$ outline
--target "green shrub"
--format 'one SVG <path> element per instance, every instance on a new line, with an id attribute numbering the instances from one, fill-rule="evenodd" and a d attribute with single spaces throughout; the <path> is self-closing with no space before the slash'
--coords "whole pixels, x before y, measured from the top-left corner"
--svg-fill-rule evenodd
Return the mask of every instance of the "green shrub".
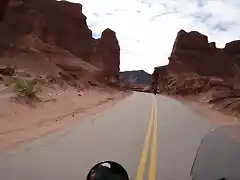
<path id="1" fill-rule="evenodd" d="M 11 77 L 4 83 L 8 86 L 13 86 L 14 90 L 20 94 L 17 94 L 21 97 L 23 97 L 29 99 L 37 98 L 37 93 L 41 91 L 40 87 L 35 79 L 31 80 L 26 80 L 15 77 Z"/>

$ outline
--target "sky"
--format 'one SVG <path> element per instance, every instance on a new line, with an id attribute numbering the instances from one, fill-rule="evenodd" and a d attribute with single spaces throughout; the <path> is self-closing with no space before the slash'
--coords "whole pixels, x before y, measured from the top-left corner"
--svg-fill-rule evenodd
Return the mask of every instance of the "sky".
<path id="1" fill-rule="evenodd" d="M 188 31 L 198 31 L 208 36 L 210 41 L 215 41 L 218 48 L 223 48 L 227 42 L 238 39 L 240 39 L 240 0 L 70 0 L 68 1 L 79 3 L 83 5 L 83 12 L 87 17 L 87 23 L 90 29 L 92 30 L 94 38 L 99 38 L 104 29 L 109 28 L 115 31 L 120 45 L 120 71 L 142 69 L 152 74 L 154 67 L 168 64 L 168 58 L 172 50 L 172 47 L 178 31 L 182 29 Z"/>

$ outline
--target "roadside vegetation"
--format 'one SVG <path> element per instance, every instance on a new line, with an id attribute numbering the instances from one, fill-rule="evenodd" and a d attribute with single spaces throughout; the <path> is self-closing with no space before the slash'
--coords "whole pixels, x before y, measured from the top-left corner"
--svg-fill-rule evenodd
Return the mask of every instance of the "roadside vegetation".
<path id="1" fill-rule="evenodd" d="M 17 97 L 26 99 L 31 100 L 36 99 L 34 100 L 38 99 L 37 95 L 40 91 L 41 93 L 41 89 L 36 79 L 22 79 L 18 77 L 5 77 L 5 85 L 10 88 L 12 88 L 16 93 L 17 91 Z"/>

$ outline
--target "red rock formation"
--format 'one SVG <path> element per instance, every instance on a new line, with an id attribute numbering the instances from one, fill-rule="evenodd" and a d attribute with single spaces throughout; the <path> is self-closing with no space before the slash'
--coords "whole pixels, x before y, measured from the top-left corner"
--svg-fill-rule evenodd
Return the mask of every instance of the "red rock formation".
<path id="1" fill-rule="evenodd" d="M 239 109 L 240 105 L 240 40 L 234 41 L 226 44 L 225 48 L 221 49 L 216 48 L 215 42 L 208 43 L 208 37 L 197 32 L 186 32 L 181 30 L 178 34 L 174 44 L 172 52 L 169 58 L 169 64 L 161 67 L 156 67 L 153 76 L 154 83 L 158 84 L 159 91 L 162 92 L 174 95 L 179 95 L 186 96 L 191 95 L 192 99 L 195 94 L 195 99 L 201 102 L 214 104 L 212 105 L 222 112 L 230 113 L 239 117 L 240 117 L 240 113 Z"/>
<path id="2" fill-rule="evenodd" d="M 8 1 L 10 0 L 1 0 L 0 3 L 0 22 L 3 20 L 6 8 L 8 4 Z"/>
<path id="3" fill-rule="evenodd" d="M 86 17 L 82 13 L 82 6 L 79 4 L 75 4 L 63 1 L 58 2 L 54 0 L 26 0 L 22 3 L 16 4 L 16 2 L 23 2 L 19 0 L 11 0 L 9 6 L 8 10 L 7 8 L 5 19 L 0 30 L 1 38 L 1 44 L 2 42 L 2 37 L 6 37 L 5 40 L 5 44 L 10 43 L 16 43 L 27 34 L 33 33 L 45 42 L 49 43 L 68 50 L 73 54 L 85 59 L 89 58 L 89 57 L 92 52 L 92 35 L 91 31 L 87 26 L 86 21 Z"/>
<path id="4" fill-rule="evenodd" d="M 240 41 L 235 41 L 228 43 L 224 49 L 217 49 L 214 42 L 209 43 L 207 36 L 201 34 L 201 33 L 193 31 L 188 33 L 183 30 L 181 30 L 178 34 L 175 41 L 171 55 L 169 58 L 169 64 L 165 66 L 160 67 L 156 67 L 153 74 L 154 78 L 154 82 L 157 83 L 168 85 L 168 80 L 170 76 L 182 76 L 184 73 L 186 78 L 186 74 L 196 74 L 203 77 L 216 77 L 221 78 L 227 81 L 232 84 L 236 87 L 240 85 L 236 81 L 236 79 L 239 79 L 240 75 L 238 71 L 239 67 L 237 67 L 240 62 L 239 56 L 240 54 Z M 177 78 L 183 87 L 184 90 L 184 79 Z M 177 82 L 174 83 L 177 85 Z"/>
<path id="5" fill-rule="evenodd" d="M 33 45 L 29 44 L 29 37 L 33 38 L 35 37 L 48 44 L 54 46 L 67 50 L 74 55 L 79 57 L 85 61 L 94 64 L 102 68 L 103 71 L 108 71 L 104 74 L 116 75 L 119 71 L 120 57 L 119 53 L 120 53 L 118 42 L 114 31 L 108 29 L 103 32 L 101 39 L 97 40 L 93 39 L 91 30 L 88 27 L 86 21 L 86 17 L 82 12 L 82 5 L 65 1 L 47 0 L 10 0 L 8 7 L 5 12 L 5 16 L 1 23 L 0 30 L 0 54 L 14 48 L 14 50 L 21 48 L 30 47 Z M 0 15 L 3 15 L 4 9 L 1 3 Z M 3 5 L 7 6 L 7 2 Z M 99 66 L 99 63 L 103 64 Z"/>
<path id="6" fill-rule="evenodd" d="M 229 55 L 234 57 L 235 59 L 235 63 L 239 65 L 240 67 L 240 40 L 235 40 L 237 41 L 233 41 L 229 43 L 227 43 L 224 49 L 225 52 L 229 54 Z"/>
<path id="7" fill-rule="evenodd" d="M 180 49 L 178 48 L 189 50 L 204 50 L 208 49 L 208 40 L 207 36 L 201 34 L 201 33 L 194 31 L 188 33 L 183 30 L 180 30 L 177 35 L 173 48 L 172 54 L 173 54 Z"/>
<path id="8" fill-rule="evenodd" d="M 105 72 L 105 76 L 118 76 L 119 71 L 120 59 L 120 49 L 119 45 L 115 32 L 110 29 L 107 29 L 103 31 L 101 38 L 97 41 L 96 46 L 94 50 L 94 52 L 91 58 L 90 57 L 90 62 L 96 66 L 97 67 L 101 69 Z"/>
<path id="9" fill-rule="evenodd" d="M 233 57 L 226 53 L 225 49 L 220 49 L 216 48 L 215 43 L 209 43 L 207 36 L 201 34 L 201 33 L 193 31 L 188 33 L 183 30 L 181 30 L 178 34 L 174 44 L 172 52 L 170 58 L 169 56 L 169 61 L 172 62 L 178 61 L 182 63 L 185 68 L 189 70 L 197 73 L 204 76 L 217 76 L 225 78 L 233 76 L 232 72 L 234 61 Z"/>
<path id="10" fill-rule="evenodd" d="M 240 54 L 240 40 L 237 40 L 227 43 L 224 49 L 225 51 L 229 53 L 234 55 L 239 54 Z"/>

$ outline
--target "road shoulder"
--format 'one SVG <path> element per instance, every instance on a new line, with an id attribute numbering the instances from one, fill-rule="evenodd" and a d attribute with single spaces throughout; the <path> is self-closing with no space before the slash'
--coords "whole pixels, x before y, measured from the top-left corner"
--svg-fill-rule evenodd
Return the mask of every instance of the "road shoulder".
<path id="1" fill-rule="evenodd" d="M 126 92 L 115 90 L 93 90 L 89 91 L 81 92 L 81 94 L 73 89 L 68 89 L 64 91 L 52 91 L 49 100 L 47 100 L 38 104 L 34 107 L 27 106 L 26 104 L 22 104 L 10 101 L 6 99 L 2 99 L 0 106 L 1 106 L 0 121 L 0 150 L 5 151 L 22 144 L 27 141 L 36 139 L 40 137 L 57 131 L 71 126 L 80 121 L 90 116 L 98 113 L 102 111 L 111 107 L 124 98 L 131 94 L 130 92 Z"/>
<path id="2" fill-rule="evenodd" d="M 202 119 L 205 120 L 212 124 L 216 125 L 218 127 L 227 125 L 231 125 L 238 124 L 239 122 L 239 120 L 235 117 L 232 115 L 228 115 L 214 109 L 208 104 L 201 103 L 197 101 L 181 97 L 172 97 L 174 98 L 188 107 L 196 113 L 205 118 Z"/>

